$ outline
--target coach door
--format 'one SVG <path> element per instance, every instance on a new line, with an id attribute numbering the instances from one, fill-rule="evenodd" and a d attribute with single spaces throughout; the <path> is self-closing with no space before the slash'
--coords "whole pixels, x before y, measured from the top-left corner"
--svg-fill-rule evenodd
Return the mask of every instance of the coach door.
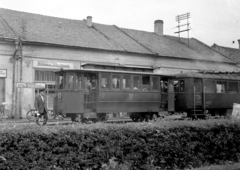
<path id="1" fill-rule="evenodd" d="M 170 112 L 174 112 L 175 110 L 175 96 L 174 85 L 174 81 L 173 79 L 169 79 L 168 82 L 168 111 Z"/>
<path id="2" fill-rule="evenodd" d="M 85 109 L 95 110 L 96 108 L 97 97 L 98 85 L 98 77 L 96 73 L 84 73 L 84 87 L 85 91 L 84 98 L 84 105 Z"/>
<path id="3" fill-rule="evenodd" d="M 205 110 L 203 109 L 205 109 L 203 105 L 204 101 L 204 95 L 203 90 L 202 79 L 194 79 L 194 83 L 193 96 L 194 102 L 193 100 L 194 108 L 195 115 L 197 111 L 201 111 L 201 112 Z"/>

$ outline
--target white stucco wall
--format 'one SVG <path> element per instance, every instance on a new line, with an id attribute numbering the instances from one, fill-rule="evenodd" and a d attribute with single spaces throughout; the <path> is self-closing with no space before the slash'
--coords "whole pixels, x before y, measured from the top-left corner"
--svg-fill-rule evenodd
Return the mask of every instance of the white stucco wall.
<path id="1" fill-rule="evenodd" d="M 12 61 L 11 59 L 14 53 L 15 47 L 15 45 L 6 43 L 0 43 L 0 68 L 1 70 L 5 70 L 7 71 L 7 75 L 5 79 L 5 94 L 4 98 L 6 103 L 5 108 L 5 113 L 7 116 L 11 116 L 12 98 L 12 80 L 13 74 L 12 70 L 13 68 Z"/>

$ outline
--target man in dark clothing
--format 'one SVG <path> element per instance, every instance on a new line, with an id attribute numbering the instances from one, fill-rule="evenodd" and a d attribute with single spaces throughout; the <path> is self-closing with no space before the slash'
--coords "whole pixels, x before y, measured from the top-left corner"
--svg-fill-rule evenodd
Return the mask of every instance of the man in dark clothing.
<path id="1" fill-rule="evenodd" d="M 45 89 L 40 89 L 39 92 L 41 93 L 37 96 L 36 96 L 34 105 L 35 107 L 36 112 L 37 116 L 36 122 L 39 126 L 40 125 L 39 120 L 43 115 L 44 120 L 43 125 L 46 125 L 48 118 L 48 114 L 46 113 L 48 113 L 45 94 Z"/>

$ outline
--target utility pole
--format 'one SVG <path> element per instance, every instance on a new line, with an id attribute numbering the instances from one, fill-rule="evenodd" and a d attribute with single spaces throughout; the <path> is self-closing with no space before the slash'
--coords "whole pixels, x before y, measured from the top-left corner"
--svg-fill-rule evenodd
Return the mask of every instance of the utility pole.
<path id="1" fill-rule="evenodd" d="M 185 13 L 187 14 L 178 15 L 176 16 L 176 20 L 178 23 L 178 27 L 177 25 L 178 31 L 174 33 L 178 33 L 179 39 L 180 42 L 180 33 L 182 32 L 186 32 L 187 30 L 188 34 L 188 47 L 189 45 L 189 29 L 190 31 L 189 27 L 190 23 L 189 24 L 190 13 Z M 181 25 L 180 26 L 180 22 L 183 20 L 187 20 L 187 22 Z M 182 27 L 184 26 L 188 27 L 184 30 L 181 30 L 181 26 Z"/>

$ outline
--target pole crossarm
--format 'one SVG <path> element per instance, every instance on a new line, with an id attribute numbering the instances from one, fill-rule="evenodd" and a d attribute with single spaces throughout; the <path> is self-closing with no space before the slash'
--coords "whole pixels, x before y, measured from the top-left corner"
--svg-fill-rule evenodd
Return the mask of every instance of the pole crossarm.
<path id="1" fill-rule="evenodd" d="M 190 13 L 185 13 L 187 14 L 184 14 L 176 16 L 176 20 L 178 23 L 178 27 L 177 25 L 178 31 L 173 33 L 177 33 L 179 37 L 179 42 L 180 40 L 180 33 L 182 32 L 186 32 L 187 30 L 188 34 L 188 47 L 189 45 L 189 33 L 190 27 L 189 29 L 190 22 L 189 24 Z M 180 25 L 180 22 L 183 20 L 187 20 L 187 23 Z M 183 30 L 180 29 L 184 26 L 188 27 L 187 28 Z"/>

